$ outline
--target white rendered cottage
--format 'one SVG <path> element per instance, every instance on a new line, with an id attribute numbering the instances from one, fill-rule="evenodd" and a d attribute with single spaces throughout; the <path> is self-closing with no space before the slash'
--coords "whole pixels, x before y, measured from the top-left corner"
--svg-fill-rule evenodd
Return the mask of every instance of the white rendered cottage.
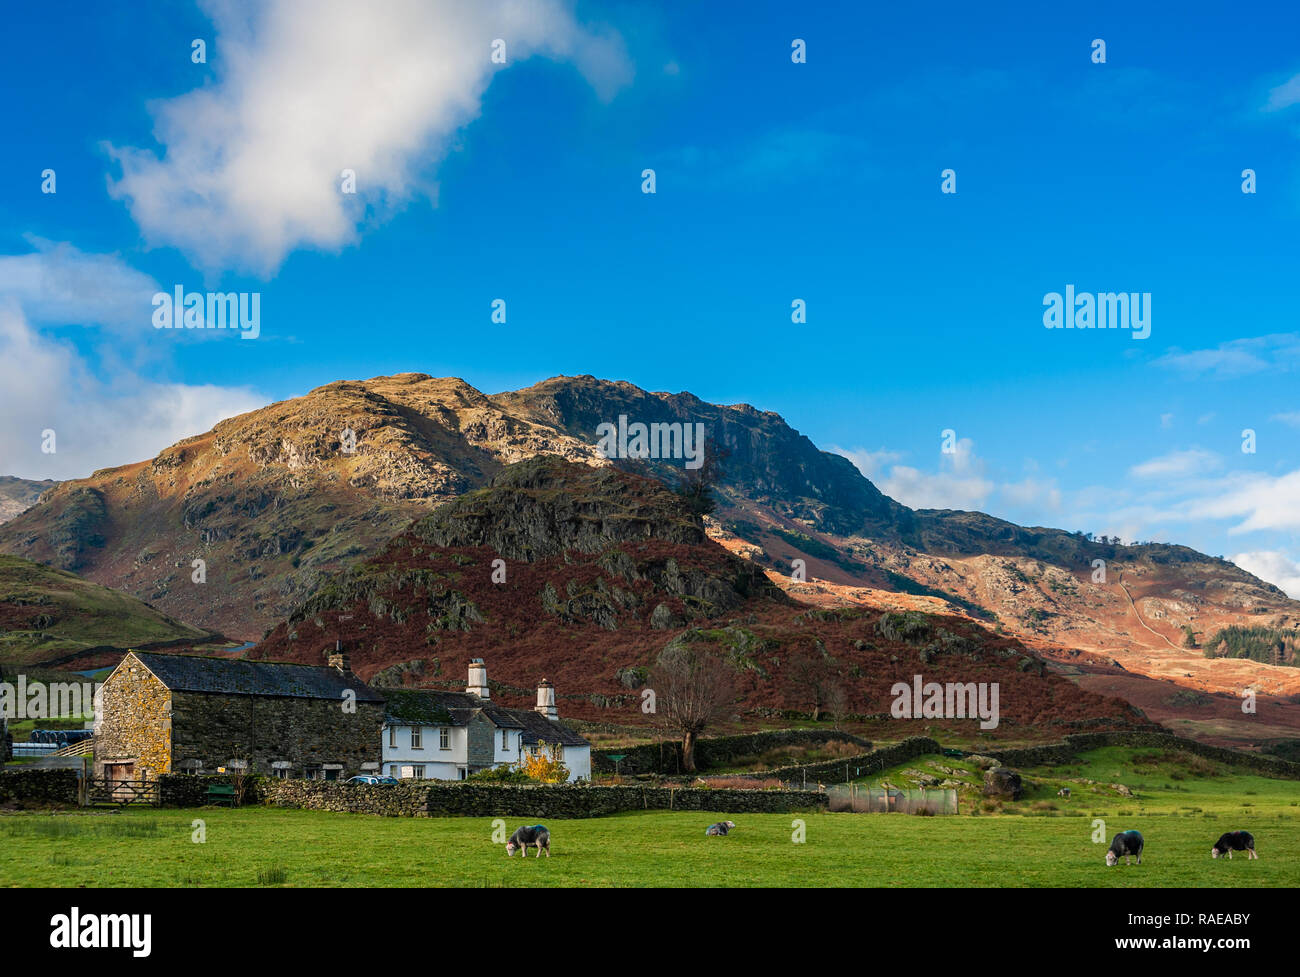
<path id="1" fill-rule="evenodd" d="M 475 659 L 470 662 L 467 692 L 428 690 L 383 690 L 387 700 L 382 745 L 382 773 L 397 778 L 460 780 L 483 769 L 519 762 L 527 755 L 543 752 L 564 762 L 570 773 L 570 780 L 591 779 L 590 745 L 580 736 L 559 723 L 553 685 L 544 679 L 538 686 L 538 703 L 533 711 L 504 708 L 491 702 L 483 659 Z"/>

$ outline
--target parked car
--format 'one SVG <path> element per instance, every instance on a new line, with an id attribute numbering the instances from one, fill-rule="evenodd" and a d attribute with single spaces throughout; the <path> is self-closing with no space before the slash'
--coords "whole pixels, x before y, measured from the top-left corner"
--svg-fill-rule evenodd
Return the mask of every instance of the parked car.
<path id="1" fill-rule="evenodd" d="M 350 778 L 346 783 L 351 784 L 378 785 L 395 785 L 398 781 L 391 777 L 386 776 L 364 775 L 358 775 Z"/>

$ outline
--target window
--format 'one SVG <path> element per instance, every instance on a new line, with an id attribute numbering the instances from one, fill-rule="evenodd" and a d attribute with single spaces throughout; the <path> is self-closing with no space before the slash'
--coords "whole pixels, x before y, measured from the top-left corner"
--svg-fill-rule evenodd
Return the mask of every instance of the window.
<path id="1" fill-rule="evenodd" d="M 290 771 L 285 767 L 274 767 L 271 774 L 277 779 L 288 779 Z"/>
<path id="2" fill-rule="evenodd" d="M 553 748 L 553 759 L 558 762 L 563 760 L 563 745 L 556 743 Z"/>
<path id="3" fill-rule="evenodd" d="M 392 749 L 397 747 L 397 726 L 389 726 L 389 745 Z"/>
<path id="4" fill-rule="evenodd" d="M 501 746 L 502 750 L 508 750 L 509 746 L 509 731 L 502 729 L 502 739 Z"/>
<path id="5" fill-rule="evenodd" d="M 412 777 L 415 779 L 425 779 L 425 765 L 414 765 L 412 768 Z"/>
<path id="6" fill-rule="evenodd" d="M 422 749 L 422 729 L 419 727 L 413 727 L 411 733 L 411 749 Z"/>
<path id="7" fill-rule="evenodd" d="M 458 768 L 459 779 L 464 780 L 467 776 L 467 768 Z"/>
<path id="8" fill-rule="evenodd" d="M 450 750 L 450 730 L 447 728 L 440 728 L 439 733 L 439 748 L 442 750 Z"/>
<path id="9" fill-rule="evenodd" d="M 529 748 L 530 755 L 534 757 L 538 756 L 540 753 L 540 747 L 536 744 L 532 744 Z"/>

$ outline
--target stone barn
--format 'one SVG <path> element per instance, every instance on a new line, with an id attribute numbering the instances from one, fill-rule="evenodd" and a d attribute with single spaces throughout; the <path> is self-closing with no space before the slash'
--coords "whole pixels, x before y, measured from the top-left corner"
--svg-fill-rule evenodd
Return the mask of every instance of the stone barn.
<path id="1" fill-rule="evenodd" d="M 163 773 L 216 773 L 220 768 L 276 777 L 334 780 L 380 769 L 380 736 L 385 717 L 383 698 L 352 674 L 345 654 L 328 653 L 328 667 L 232 659 L 130 652 L 103 683 L 94 750 L 96 775 L 115 780 L 146 780 Z"/>

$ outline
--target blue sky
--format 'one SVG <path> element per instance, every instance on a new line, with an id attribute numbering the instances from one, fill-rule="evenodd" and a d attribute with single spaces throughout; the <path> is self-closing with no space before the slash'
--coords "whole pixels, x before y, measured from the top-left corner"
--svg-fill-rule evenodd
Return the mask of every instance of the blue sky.
<path id="1" fill-rule="evenodd" d="M 641 4 L 537 2 L 522 15 L 496 3 L 274 3 L 39 5 L 10 11 L 1 45 L 7 153 L 0 155 L 1 474 L 66 478 L 144 457 L 229 415 L 339 379 L 412 371 L 461 376 L 488 393 L 581 372 L 776 411 L 820 445 L 847 453 L 886 491 L 910 505 L 982 509 L 1020 522 L 1179 542 L 1230 557 L 1300 596 L 1300 330 L 1294 297 L 1300 232 L 1300 15 L 1293 9 L 1246 12 L 1238 5 L 1136 14 L 1129 5 L 931 4 L 912 10 L 873 10 L 856 3 Z M 261 336 L 154 330 L 150 295 L 175 287 L 261 293 Z M 1151 293 L 1152 334 L 1043 328 L 1043 296 L 1066 288 Z M 342 168 L 356 169 L 358 194 L 338 193 Z M 791 300 L 807 301 L 808 323 L 791 323 Z M 807 63 L 791 63 L 792 39 L 806 40 Z M 656 194 L 641 193 L 642 169 L 656 170 Z M 506 40 L 506 64 L 489 61 L 494 39 Z M 507 322 L 489 321 L 495 298 L 507 301 Z M 45 429 L 58 433 L 56 454 L 39 450 Z M 945 428 L 959 439 L 955 455 L 939 451 Z M 1245 168 L 1256 171 L 1257 193 L 1241 193 Z M 940 193 L 946 168 L 956 171 L 956 194 Z M 193 39 L 206 41 L 206 64 L 191 61 Z M 40 192 L 45 169 L 56 170 L 56 193 Z M 1256 431 L 1255 452 L 1242 453 L 1242 430 Z M 1106 63 L 1091 60 L 1096 38 L 1106 41 Z"/>

